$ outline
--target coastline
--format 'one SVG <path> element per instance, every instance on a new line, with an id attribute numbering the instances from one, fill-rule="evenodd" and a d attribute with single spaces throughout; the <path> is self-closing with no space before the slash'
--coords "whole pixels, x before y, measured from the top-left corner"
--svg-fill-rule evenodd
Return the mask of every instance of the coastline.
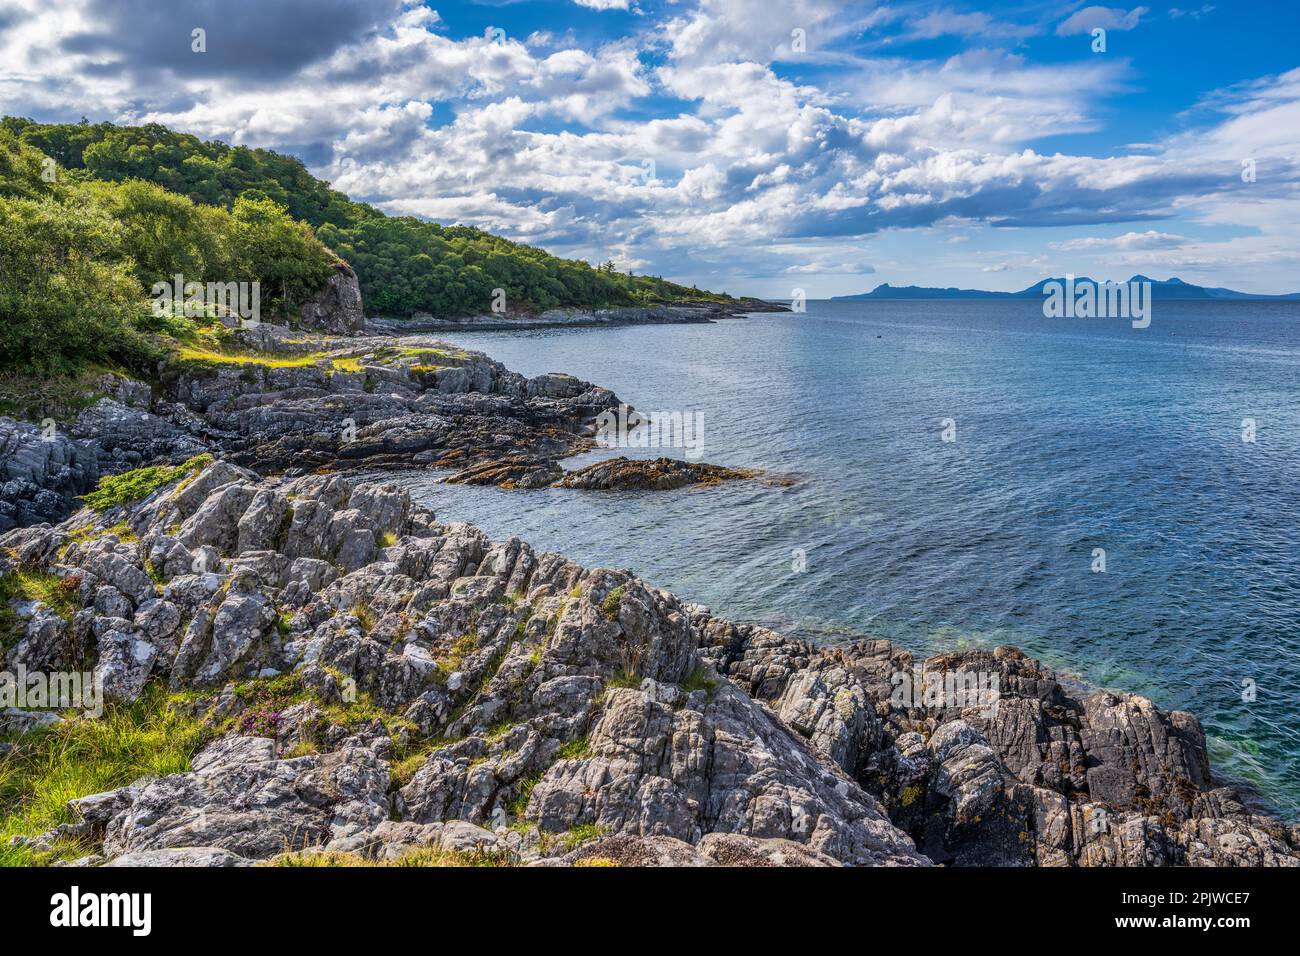
<path id="1" fill-rule="evenodd" d="M 489 463 L 497 484 L 528 489 L 531 476 L 586 442 L 593 416 L 619 399 L 596 385 L 555 373 L 526 380 L 485 356 L 417 337 L 319 341 L 321 358 L 288 367 L 188 363 L 164 376 L 166 395 L 149 402 L 128 382 L 83 415 L 82 433 L 115 433 L 108 455 L 148 464 L 209 450 L 219 459 L 138 500 L 7 533 L 5 565 L 77 582 L 77 610 L 67 617 L 31 606 L 9 661 L 52 670 L 71 640 L 97 646 L 98 667 L 118 700 L 134 700 L 152 680 L 210 699 L 226 735 L 210 746 L 240 751 L 222 760 L 283 763 L 299 744 L 321 750 L 311 773 L 344 761 L 392 776 L 394 728 L 385 724 L 358 740 L 342 716 L 318 739 L 295 714 L 292 733 L 275 726 L 270 750 L 246 733 L 249 707 L 225 700 L 234 686 L 296 673 L 318 686 L 317 712 L 336 698 L 341 673 L 383 710 L 410 723 L 405 739 L 451 741 L 414 752 L 419 768 L 401 788 L 376 787 L 364 800 L 410 825 L 386 827 L 367 812 L 329 829 L 328 848 L 373 858 L 438 839 L 454 819 L 476 828 L 459 836 L 519 861 L 574 863 L 594 853 L 637 859 L 797 858 L 801 863 L 1060 865 L 1227 863 L 1300 865 L 1300 829 L 1254 813 L 1212 777 L 1200 724 L 1191 713 L 1163 713 L 1143 697 L 1079 689 L 1012 647 L 932 655 L 924 664 L 885 640 L 813 646 L 760 627 L 723 620 L 625 572 L 579 567 L 558 554 L 538 554 L 517 538 L 493 543 L 471 525 L 442 523 L 398 489 L 309 471 L 392 465 Z M 607 776 L 618 765 L 615 728 L 636 716 L 677 726 L 742 727 L 778 758 L 741 748 L 730 757 L 802 794 L 801 812 L 832 821 L 809 830 L 791 804 L 776 818 L 700 816 L 685 765 L 641 778 L 636 814 L 621 789 L 594 801 L 582 795 L 598 765 Z M 114 796 L 112 818 L 86 820 L 80 834 L 104 839 L 104 857 L 184 849 L 264 859 L 240 827 L 177 844 L 176 825 L 150 829 L 145 819 L 182 819 L 173 791 L 148 786 Z M 1001 696 L 993 714 L 950 700 L 891 704 L 893 674 L 919 671 L 996 674 Z M 836 797 L 800 770 L 811 759 L 834 768 Z M 490 436 L 505 428 L 527 453 L 501 459 Z M 51 831 L 19 846 L 48 853 L 68 831 Z M 563 855 L 543 834 L 588 834 Z M 496 784 L 466 803 L 486 760 Z M 486 622 L 470 647 L 455 644 L 469 620 Z M 105 452 L 71 440 L 68 459 Z M 346 414 L 357 428 L 349 439 L 331 433 Z"/>
<path id="2" fill-rule="evenodd" d="M 369 316 L 366 320 L 366 332 L 400 336 L 404 335 L 449 332 L 516 331 L 532 329 L 609 327 L 625 325 L 707 323 L 739 315 L 763 312 L 789 312 L 788 308 L 779 304 L 751 298 L 743 298 L 731 303 L 710 303 L 666 305 L 642 308 L 576 309 L 553 309 L 538 314 L 498 315 L 479 315 L 455 319 L 437 318 L 420 314 L 407 318 Z"/>

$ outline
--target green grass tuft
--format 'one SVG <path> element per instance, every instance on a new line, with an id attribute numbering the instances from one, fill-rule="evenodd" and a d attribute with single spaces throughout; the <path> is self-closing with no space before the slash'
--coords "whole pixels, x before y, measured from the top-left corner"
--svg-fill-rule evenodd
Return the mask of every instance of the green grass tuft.
<path id="1" fill-rule="evenodd" d="M 28 565 L 21 565 L 15 570 L 0 577 L 0 653 L 5 652 L 22 637 L 22 625 L 11 606 L 13 601 L 39 601 L 69 622 L 81 605 L 79 591 L 82 579 L 77 574 L 62 578 Z"/>
<path id="2" fill-rule="evenodd" d="M 697 667 L 692 672 L 681 684 L 682 689 L 688 694 L 698 690 L 704 690 L 710 692 L 717 686 L 718 682 L 708 676 L 703 668 Z"/>
<path id="3" fill-rule="evenodd" d="M 331 367 L 335 370 L 350 373 L 359 373 L 364 370 L 360 359 L 355 357 L 345 357 L 341 358 L 336 358 L 331 361 Z"/>
<path id="4" fill-rule="evenodd" d="M 210 739 L 214 732 L 173 704 L 162 685 L 153 685 L 132 705 L 108 705 L 101 719 L 73 716 L 47 729 L 5 737 L 14 747 L 0 757 L 0 866 L 39 865 L 86 854 L 88 848 L 74 844 L 56 847 L 53 853 L 36 854 L 29 848 L 8 845 L 13 835 L 36 835 L 72 819 L 65 805 L 68 800 L 124 786 L 145 774 L 164 776 L 188 770 L 191 757 Z"/>
<path id="5" fill-rule="evenodd" d="M 595 824 L 582 824 L 574 827 L 559 836 L 558 841 L 560 845 L 566 853 L 574 851 L 584 844 L 600 838 L 610 832 L 608 827 Z"/>
<path id="6" fill-rule="evenodd" d="M 634 669 L 627 669 L 620 672 L 606 681 L 606 687 L 633 688 L 639 688 L 643 680 Z"/>
<path id="7" fill-rule="evenodd" d="M 578 759 L 583 757 L 587 754 L 589 747 L 589 741 L 585 738 L 580 738 L 568 742 L 559 749 L 557 753 L 557 759 Z"/>
<path id="8" fill-rule="evenodd" d="M 187 363 L 221 365 L 261 366 L 268 368 L 295 368 L 313 366 L 325 360 L 325 355 L 321 353 L 293 356 L 269 354 L 237 353 L 219 351 L 202 347 L 182 346 L 178 351 L 177 356 L 180 361 Z M 343 359 L 334 359 L 331 367 L 349 371 L 355 370 L 345 366 L 352 360 Z M 356 371 L 361 371 L 358 363 Z"/>
<path id="9" fill-rule="evenodd" d="M 525 816 L 533 791 L 542 778 L 542 774 L 538 773 L 519 782 L 516 787 L 514 795 L 506 809 L 511 816 L 521 819 Z"/>
<path id="10" fill-rule="evenodd" d="M 117 505 L 141 499 L 159 488 L 186 477 L 208 465 L 213 459 L 210 454 L 203 454 L 190 459 L 179 466 L 151 466 L 101 478 L 96 490 L 82 497 L 87 506 L 101 512 Z"/>

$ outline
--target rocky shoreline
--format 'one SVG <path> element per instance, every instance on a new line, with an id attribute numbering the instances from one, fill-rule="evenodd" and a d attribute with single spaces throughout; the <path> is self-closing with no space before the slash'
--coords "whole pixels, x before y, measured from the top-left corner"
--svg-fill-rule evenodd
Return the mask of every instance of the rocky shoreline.
<path id="1" fill-rule="evenodd" d="M 170 709 L 206 741 L 184 770 L 72 799 L 64 823 L 13 841 L 33 857 L 89 865 L 247 865 L 260 862 L 389 862 L 424 853 L 444 863 L 571 865 L 988 865 L 1011 866 L 1300 865 L 1300 828 L 1260 815 L 1213 777 L 1199 721 L 1132 695 L 1080 690 L 1012 647 L 974 650 L 921 660 L 884 640 L 815 646 L 758 626 L 729 622 L 623 570 L 584 567 L 515 539 L 493 542 L 472 525 L 445 521 L 394 485 L 349 480 L 347 468 L 448 468 L 450 480 L 518 488 L 657 489 L 757 477 L 749 472 L 693 462 L 615 458 L 566 473 L 559 461 L 592 446 L 595 417 L 622 404 L 611 391 L 557 372 L 526 379 L 486 357 L 427 338 L 364 335 L 323 302 L 325 335 L 264 326 L 232 336 L 243 354 L 174 357 L 160 369 L 157 387 L 110 377 L 70 425 L 50 431 L 0 418 L 0 578 L 21 589 L 3 608 L 3 668 L 41 674 L 91 670 L 109 702 Z M 5 710 L 0 716 L 10 757 L 60 721 L 48 711 Z M 333 298 L 348 302 L 346 275 Z"/>
<path id="2" fill-rule="evenodd" d="M 584 567 L 515 539 L 495 543 L 471 525 L 442 522 L 395 486 L 356 484 L 338 475 L 271 479 L 216 460 L 134 501 L 0 537 L 0 570 L 49 575 L 75 597 L 66 616 L 32 601 L 17 608 L 22 634 L 6 651 L 5 667 L 52 672 L 92 665 L 109 701 L 132 702 L 161 685 L 214 735 L 187 771 L 72 800 L 72 822 L 20 840 L 37 852 L 71 839 L 91 848 L 78 863 L 240 865 L 306 853 L 385 861 L 422 848 L 483 855 L 505 863 L 897 865 L 1300 865 L 1300 829 L 1249 813 L 1233 790 L 1215 785 L 1195 716 L 1161 712 L 1144 698 L 1102 691 L 1072 697 L 1052 671 L 1012 648 L 972 651 L 920 661 L 884 640 L 818 648 L 752 625 L 730 623 L 624 571 Z M 997 674 L 997 699 L 974 706 L 897 698 L 895 674 Z"/>
<path id="3" fill-rule="evenodd" d="M 536 314 L 495 315 L 488 314 L 449 319 L 418 313 L 408 318 L 368 317 L 364 325 L 367 332 L 394 335 L 406 335 L 439 332 L 517 331 L 521 329 L 604 327 L 649 324 L 701 324 L 750 313 L 790 312 L 787 306 L 758 299 L 742 298 L 730 303 L 696 303 L 654 306 L 641 308 L 579 309 L 555 309 Z"/>
<path id="4" fill-rule="evenodd" d="M 175 463 L 207 451 L 264 474 L 298 475 L 316 471 L 428 468 L 449 471 L 448 481 L 526 489 L 561 484 L 569 477 L 559 462 L 596 447 L 596 416 L 624 405 L 611 391 L 559 372 L 525 378 L 485 356 L 427 337 L 311 337 L 266 325 L 232 338 L 248 354 L 245 361 L 176 358 L 163 365 L 155 397 L 144 383 L 108 376 L 99 399 L 65 426 L 49 430 L 0 416 L 0 530 L 65 518 L 102 476 L 157 462 Z M 751 475 L 696 462 L 633 462 L 619 472 L 624 487 L 666 487 Z M 595 487 L 588 470 L 564 487 Z"/>

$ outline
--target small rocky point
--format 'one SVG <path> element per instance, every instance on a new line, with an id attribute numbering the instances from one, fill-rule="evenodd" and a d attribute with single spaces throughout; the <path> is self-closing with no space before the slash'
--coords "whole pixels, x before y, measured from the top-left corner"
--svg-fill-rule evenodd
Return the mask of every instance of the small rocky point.
<path id="1" fill-rule="evenodd" d="M 195 755 L 187 771 L 70 801 L 74 822 L 21 839 L 38 849 L 72 837 L 94 848 L 79 865 L 231 866 L 320 856 L 379 864 L 422 853 L 449 859 L 560 866 L 1299 865 L 1300 829 L 1257 814 L 1211 775 L 1199 722 L 1133 695 L 1071 692 L 1048 668 L 1009 646 L 930 658 L 921 669 L 997 672 L 1001 696 L 992 710 L 891 703 L 891 675 L 917 667 L 910 654 L 882 640 L 819 648 L 760 627 L 724 621 L 624 571 L 584 567 L 513 538 L 495 543 L 470 524 L 441 522 L 398 487 L 327 475 L 270 477 L 219 459 L 135 502 L 9 531 L 0 538 L 0 571 L 35 570 L 62 578 L 76 608 L 66 617 L 37 602 L 21 602 L 3 666 L 46 671 L 94 669 L 110 701 L 127 702 L 162 689 L 221 733 Z M 515 393 L 479 392 L 516 403 L 533 390 L 521 381 Z"/>
<path id="2" fill-rule="evenodd" d="M 631 459 L 622 456 L 601 461 L 567 473 L 555 483 L 556 487 L 590 490 L 670 490 L 689 486 L 718 484 L 724 481 L 755 478 L 761 473 L 753 469 L 739 469 L 666 457 L 651 459 Z"/>

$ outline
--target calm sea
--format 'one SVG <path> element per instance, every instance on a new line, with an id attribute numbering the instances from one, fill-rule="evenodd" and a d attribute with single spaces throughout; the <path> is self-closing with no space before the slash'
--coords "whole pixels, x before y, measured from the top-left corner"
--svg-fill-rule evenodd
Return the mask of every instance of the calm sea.
<path id="1" fill-rule="evenodd" d="M 562 370 L 603 385 L 643 411 L 702 413 L 704 461 L 768 469 L 797 479 L 789 488 L 746 482 L 659 495 L 442 486 L 427 472 L 401 476 L 445 520 L 470 520 L 495 537 L 515 535 L 588 565 L 624 567 L 734 620 L 754 620 L 815 641 L 860 634 L 891 638 L 918 652 L 1008 642 L 1096 685 L 1143 694 L 1202 717 L 1218 772 L 1252 782 L 1276 812 L 1300 819 L 1300 304 L 1156 302 L 1151 327 L 1138 331 L 1122 320 L 1045 320 L 1038 302 L 813 302 L 805 314 L 762 315 L 712 324 L 452 335 L 458 345 L 483 351 L 526 375 Z"/>

